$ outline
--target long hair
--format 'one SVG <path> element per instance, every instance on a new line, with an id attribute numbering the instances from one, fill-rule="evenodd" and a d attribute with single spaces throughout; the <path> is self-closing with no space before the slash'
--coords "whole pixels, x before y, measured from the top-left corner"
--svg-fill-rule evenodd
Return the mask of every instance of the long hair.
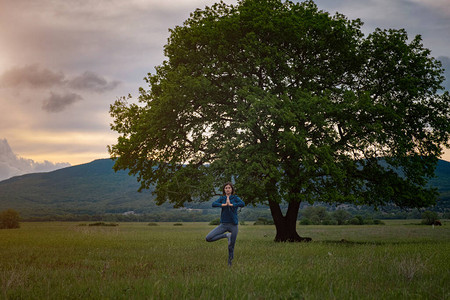
<path id="1" fill-rule="evenodd" d="M 236 193 L 235 192 L 235 189 L 232 183 L 230 182 L 226 182 L 223 186 L 222 191 L 224 196 L 225 194 L 225 190 L 224 190 L 227 185 L 231 186 L 232 190 L 232 194 Z"/>

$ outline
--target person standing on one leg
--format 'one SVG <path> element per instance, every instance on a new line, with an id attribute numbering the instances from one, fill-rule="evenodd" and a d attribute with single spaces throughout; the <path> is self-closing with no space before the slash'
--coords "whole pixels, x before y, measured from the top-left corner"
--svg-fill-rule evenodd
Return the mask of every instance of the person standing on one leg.
<path id="1" fill-rule="evenodd" d="M 234 187 L 231 182 L 227 182 L 223 187 L 223 195 L 216 200 L 212 205 L 214 207 L 221 207 L 220 225 L 211 231 L 206 237 L 206 242 L 213 242 L 224 238 L 228 238 L 228 250 L 229 254 L 228 259 L 228 264 L 231 266 L 234 255 L 234 248 L 238 231 L 238 217 L 237 213 L 238 207 L 244 207 L 245 204 L 235 193 Z"/>

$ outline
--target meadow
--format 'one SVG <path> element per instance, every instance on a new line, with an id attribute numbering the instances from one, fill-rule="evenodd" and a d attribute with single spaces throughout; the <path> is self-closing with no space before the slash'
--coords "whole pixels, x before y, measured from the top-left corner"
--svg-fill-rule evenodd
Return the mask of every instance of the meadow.
<path id="1" fill-rule="evenodd" d="M 21 229 L 0 230 L 0 269 L 1 299 L 450 299 L 450 222 L 438 227 L 408 224 L 415 222 L 410 220 L 387 221 L 385 226 L 298 226 L 298 233 L 313 238 L 311 243 L 274 243 L 275 226 L 240 225 L 233 266 L 227 267 L 227 243 L 225 239 L 212 243 L 207 243 L 204 236 L 214 227 L 204 223 L 183 223 L 181 227 L 170 223 L 160 223 L 156 226 L 150 226 L 146 223 L 121 223 L 115 227 L 82 226 L 78 223 L 51 222 L 47 223 L 21 223 Z"/>

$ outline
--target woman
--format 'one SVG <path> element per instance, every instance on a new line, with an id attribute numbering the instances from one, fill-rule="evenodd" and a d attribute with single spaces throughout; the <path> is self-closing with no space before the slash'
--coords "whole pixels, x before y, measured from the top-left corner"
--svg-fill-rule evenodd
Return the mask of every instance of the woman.
<path id="1" fill-rule="evenodd" d="M 206 242 L 213 242 L 224 238 L 228 238 L 228 249 L 229 253 L 228 260 L 228 265 L 231 266 L 234 255 L 234 248 L 236 239 L 238 232 L 238 218 L 237 213 L 238 207 L 242 207 L 246 205 L 238 196 L 234 194 L 235 192 L 234 188 L 231 182 L 227 182 L 223 187 L 223 195 L 216 200 L 212 205 L 214 207 L 220 207 L 222 208 L 220 221 L 220 225 L 211 231 L 206 237 Z"/>

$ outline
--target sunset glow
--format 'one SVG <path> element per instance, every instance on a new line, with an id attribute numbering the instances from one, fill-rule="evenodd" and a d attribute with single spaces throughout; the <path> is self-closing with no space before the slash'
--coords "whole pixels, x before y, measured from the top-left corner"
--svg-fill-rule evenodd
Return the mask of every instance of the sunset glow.
<path id="1" fill-rule="evenodd" d="M 0 139 L 6 139 L 15 155 L 36 161 L 67 162 L 74 165 L 108 157 L 107 146 L 115 143 L 117 135 L 110 130 L 109 105 L 119 97 L 132 94 L 135 100 L 138 94 L 138 88 L 146 86 L 143 78 L 164 60 L 163 49 L 169 35 L 168 29 L 182 24 L 196 8 L 203 8 L 216 2 L 211 0 L 174 1 L 164 2 L 154 0 L 79 2 L 68 1 L 58 2 L 47 0 L 37 2 L 29 1 L 3 1 L 0 13 L 0 103 Z M 445 69 L 450 70 L 450 30 L 449 11 L 445 1 L 434 1 L 422 0 L 369 2 L 317 0 L 318 7 L 333 14 L 337 11 L 352 19 L 359 18 L 365 23 L 362 29 L 366 35 L 376 28 L 405 28 L 410 36 L 422 35 L 424 46 L 432 50 L 432 56 L 441 60 Z M 450 162 L 450 150 L 441 158 Z M 450 85 L 448 80 L 443 83 L 448 90 Z M 237 1 L 225 1 L 232 4 Z M 447 70 L 445 76 L 450 77 Z"/>

